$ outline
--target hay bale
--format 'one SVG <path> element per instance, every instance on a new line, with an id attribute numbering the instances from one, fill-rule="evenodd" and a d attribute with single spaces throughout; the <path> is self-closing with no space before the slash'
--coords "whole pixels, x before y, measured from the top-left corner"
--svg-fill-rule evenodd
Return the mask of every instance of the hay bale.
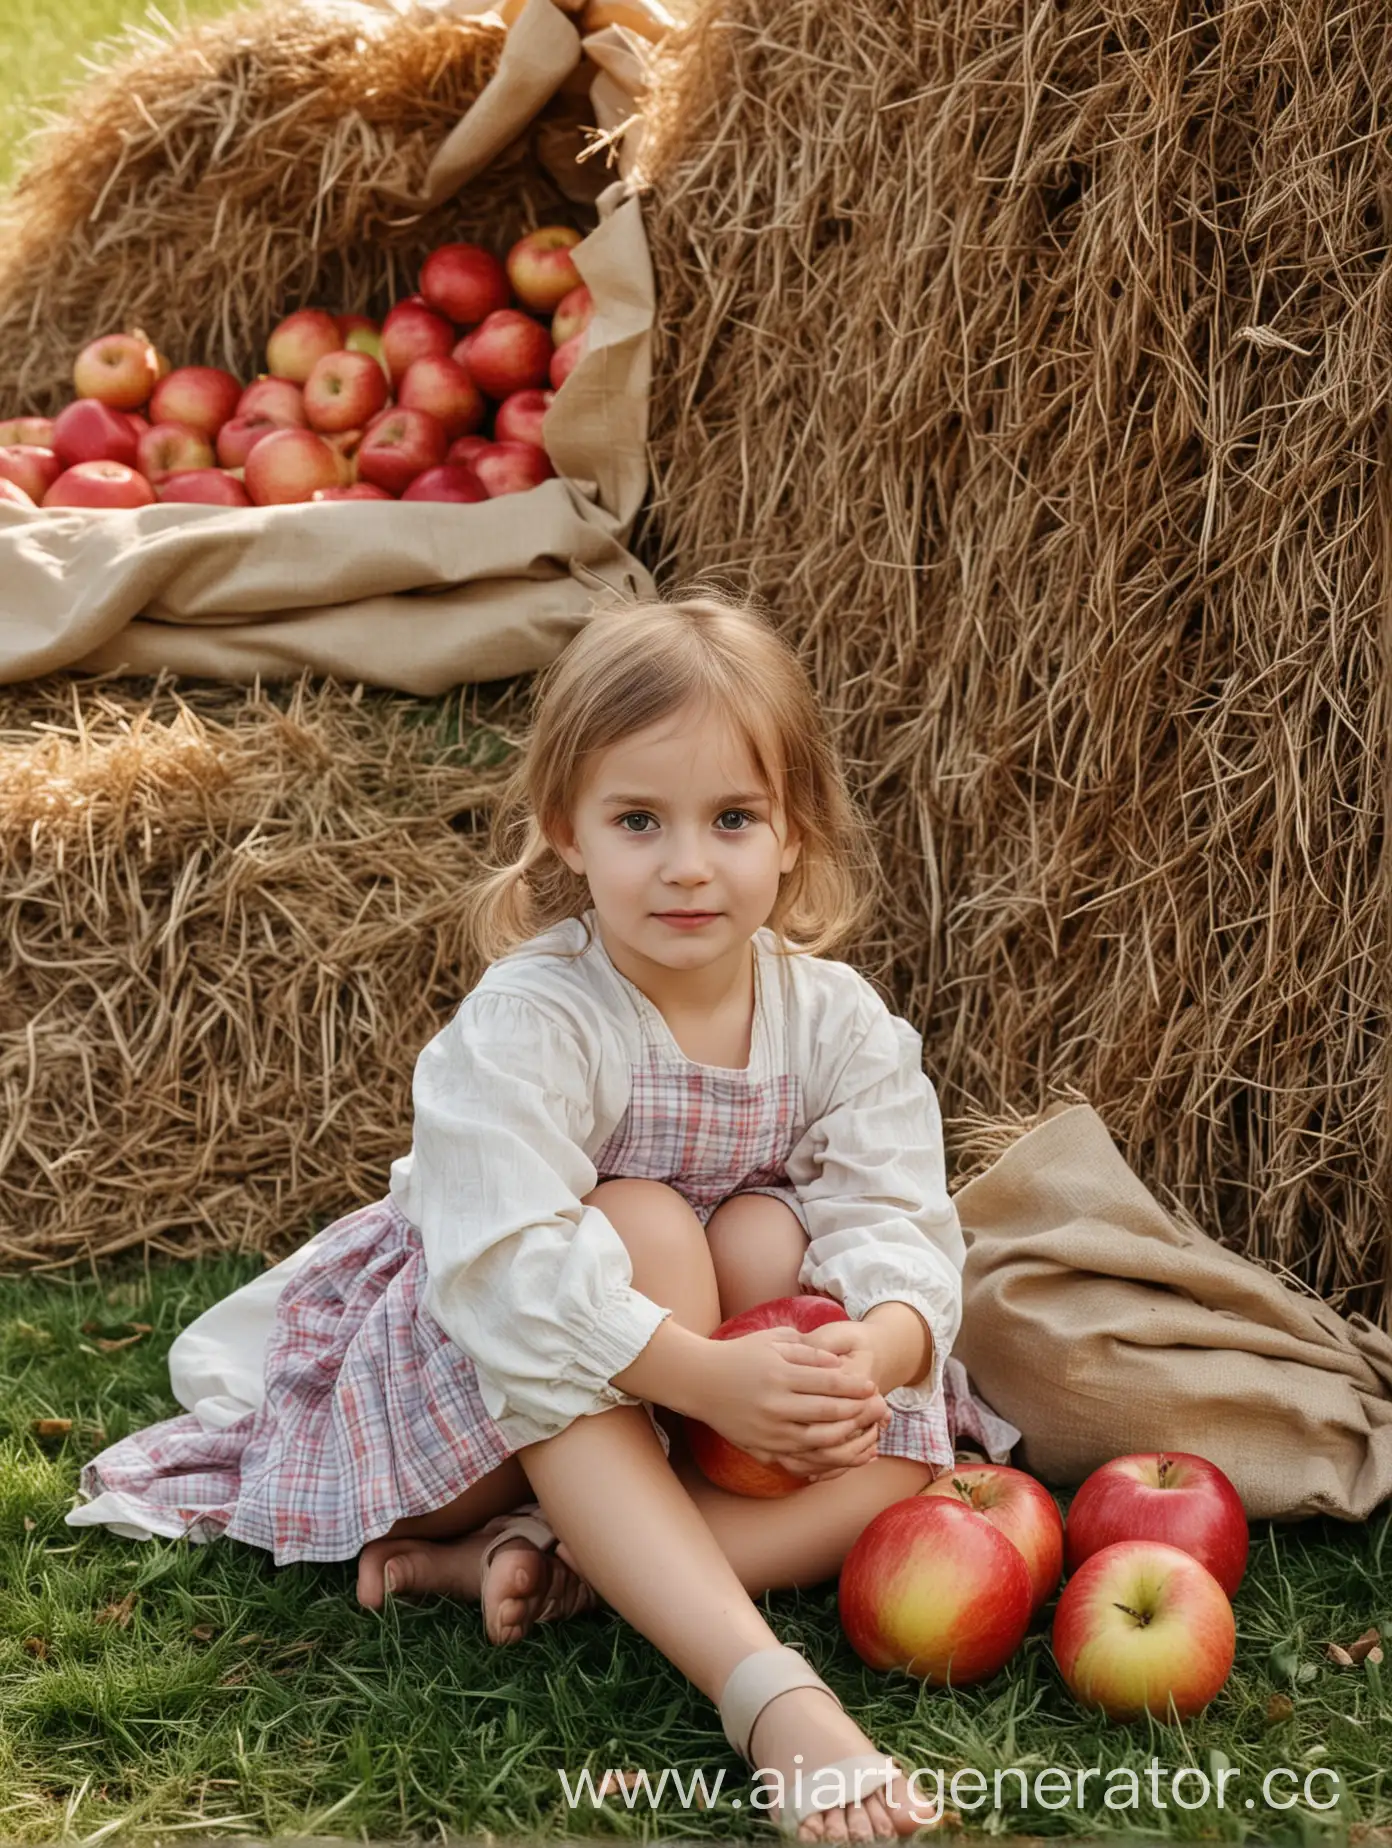
<path id="1" fill-rule="evenodd" d="M 508 691 L 479 708 L 479 690 L 435 707 L 305 676 L 275 693 L 198 682 L 42 679 L 0 693 L 0 1263 L 52 1268 L 137 1247 L 188 1256 L 229 1248 L 283 1255 L 321 1223 L 386 1192 L 390 1162 L 409 1148 L 413 1061 L 479 975 L 460 932 L 458 894 L 485 852 L 479 812 L 493 800 L 508 739 Z"/>
<path id="2" fill-rule="evenodd" d="M 246 378 L 263 368 L 266 335 L 281 316 L 308 303 L 377 314 L 415 287 L 421 259 L 434 245 L 455 239 L 508 242 L 540 221 L 591 226 L 594 214 L 564 198 L 539 157 L 554 111 L 548 111 L 459 196 L 421 215 L 407 208 L 436 149 L 493 74 L 506 33 L 495 20 L 289 0 L 268 0 L 263 6 L 190 27 L 135 28 L 105 51 L 111 63 L 38 138 L 30 164 L 0 206 L 0 412 L 55 410 L 72 395 L 72 361 L 80 347 L 100 332 L 139 325 L 174 364 L 217 363 Z"/>
<path id="3" fill-rule="evenodd" d="M 1392 277 L 1380 110 L 1392 79 L 1392 41 L 1375 0 L 1253 8 L 1234 0 L 1182 15 L 1159 0 L 1071 0 L 1025 9 L 1004 0 L 720 0 L 673 44 L 651 105 L 643 156 L 649 232 L 661 293 L 645 559 L 661 574 L 718 573 L 767 597 L 815 676 L 883 833 L 890 897 L 858 953 L 921 1027 L 948 1113 L 1031 1111 L 1071 1084 L 1096 1104 L 1139 1172 L 1242 1253 L 1288 1268 L 1340 1306 L 1390 1322 L 1382 850 L 1388 711 L 1378 628 L 1388 594 L 1387 519 L 1375 502 L 1392 376 Z"/>

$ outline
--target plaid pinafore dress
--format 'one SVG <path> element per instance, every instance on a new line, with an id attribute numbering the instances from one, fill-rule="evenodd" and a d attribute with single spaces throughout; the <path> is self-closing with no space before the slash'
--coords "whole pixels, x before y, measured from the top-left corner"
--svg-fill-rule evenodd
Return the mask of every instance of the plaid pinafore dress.
<path id="1" fill-rule="evenodd" d="M 279 1298 L 264 1364 L 264 1399 L 258 1410 L 221 1429 L 208 1429 L 190 1412 L 117 1440 L 83 1467 L 79 1488 L 87 1498 L 112 1492 L 150 1532 L 205 1541 L 224 1535 L 269 1550 L 277 1563 L 348 1560 L 402 1519 L 440 1509 L 513 1454 L 482 1402 L 474 1362 L 445 1335 L 422 1301 L 428 1280 L 419 1232 L 390 1198 L 351 1211 L 327 1228 Z M 750 1062 L 745 1070 L 703 1065 L 685 1056 L 657 1006 L 623 977 L 642 1022 L 642 1055 L 632 1069 L 628 1108 L 593 1158 L 598 1177 L 656 1178 L 682 1193 L 705 1225 L 720 1202 L 739 1192 L 771 1193 L 807 1223 L 783 1164 L 802 1114 L 800 1079 L 774 1059 L 776 984 L 763 980 L 755 957 L 756 1001 Z M 974 1396 L 961 1362 L 948 1357 L 943 1392 L 923 1410 L 893 1410 L 878 1450 L 946 1469 L 959 1439 L 1004 1463 L 1020 1433 Z M 648 1406 L 654 1429 L 668 1452 L 670 1440 Z"/>

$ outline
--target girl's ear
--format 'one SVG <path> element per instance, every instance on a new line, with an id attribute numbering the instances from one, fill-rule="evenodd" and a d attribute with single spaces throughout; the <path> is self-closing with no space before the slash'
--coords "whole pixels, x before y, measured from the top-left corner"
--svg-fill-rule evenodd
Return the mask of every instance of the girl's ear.
<path id="1" fill-rule="evenodd" d="M 583 865 L 573 829 L 567 817 L 562 817 L 552 829 L 542 829 L 545 837 L 552 848 L 573 872 L 583 875 Z"/>

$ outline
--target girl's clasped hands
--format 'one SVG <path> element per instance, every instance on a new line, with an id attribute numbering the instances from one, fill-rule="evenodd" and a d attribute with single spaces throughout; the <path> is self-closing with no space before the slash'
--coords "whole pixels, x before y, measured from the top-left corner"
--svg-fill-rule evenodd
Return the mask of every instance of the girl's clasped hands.
<path id="1" fill-rule="evenodd" d="M 778 1465 L 809 1482 L 832 1479 L 878 1455 L 878 1438 L 891 1412 L 872 1375 L 876 1356 L 872 1333 L 859 1321 L 828 1323 L 808 1333 L 782 1325 L 712 1344 L 702 1420 L 761 1463 Z"/>

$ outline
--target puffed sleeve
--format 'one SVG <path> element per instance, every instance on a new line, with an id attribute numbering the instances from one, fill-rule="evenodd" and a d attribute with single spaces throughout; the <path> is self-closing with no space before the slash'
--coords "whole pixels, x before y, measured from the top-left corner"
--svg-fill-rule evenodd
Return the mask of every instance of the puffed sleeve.
<path id="1" fill-rule="evenodd" d="M 604 1213 L 581 1202 L 599 1177 L 583 1146 L 594 1117 L 590 1057 L 575 1030 L 524 995 L 475 990 L 420 1054 L 413 1075 L 413 1147 L 409 1158 L 393 1168 L 393 1197 L 420 1231 L 428 1277 L 425 1306 L 453 1341 L 475 1361 L 484 1405 L 514 1448 L 555 1435 L 578 1416 L 641 1401 L 610 1383 L 642 1350 L 668 1312 L 633 1287 L 629 1251 Z"/>
<path id="2" fill-rule="evenodd" d="M 827 1107 L 798 1140 L 786 1163 L 808 1225 L 809 1242 L 798 1277 L 800 1287 L 831 1295 L 857 1320 L 883 1300 L 905 1301 L 922 1315 L 933 1337 L 933 1364 L 924 1382 L 896 1387 L 886 1397 L 892 1408 L 913 1409 L 927 1404 L 941 1388 L 945 1364 L 960 1327 L 965 1246 L 956 1209 L 948 1192 L 941 1120 L 935 1088 L 922 1070 L 922 1039 L 908 1022 L 890 1012 L 868 983 L 855 1019 L 849 1052 L 842 1060 Z"/>

